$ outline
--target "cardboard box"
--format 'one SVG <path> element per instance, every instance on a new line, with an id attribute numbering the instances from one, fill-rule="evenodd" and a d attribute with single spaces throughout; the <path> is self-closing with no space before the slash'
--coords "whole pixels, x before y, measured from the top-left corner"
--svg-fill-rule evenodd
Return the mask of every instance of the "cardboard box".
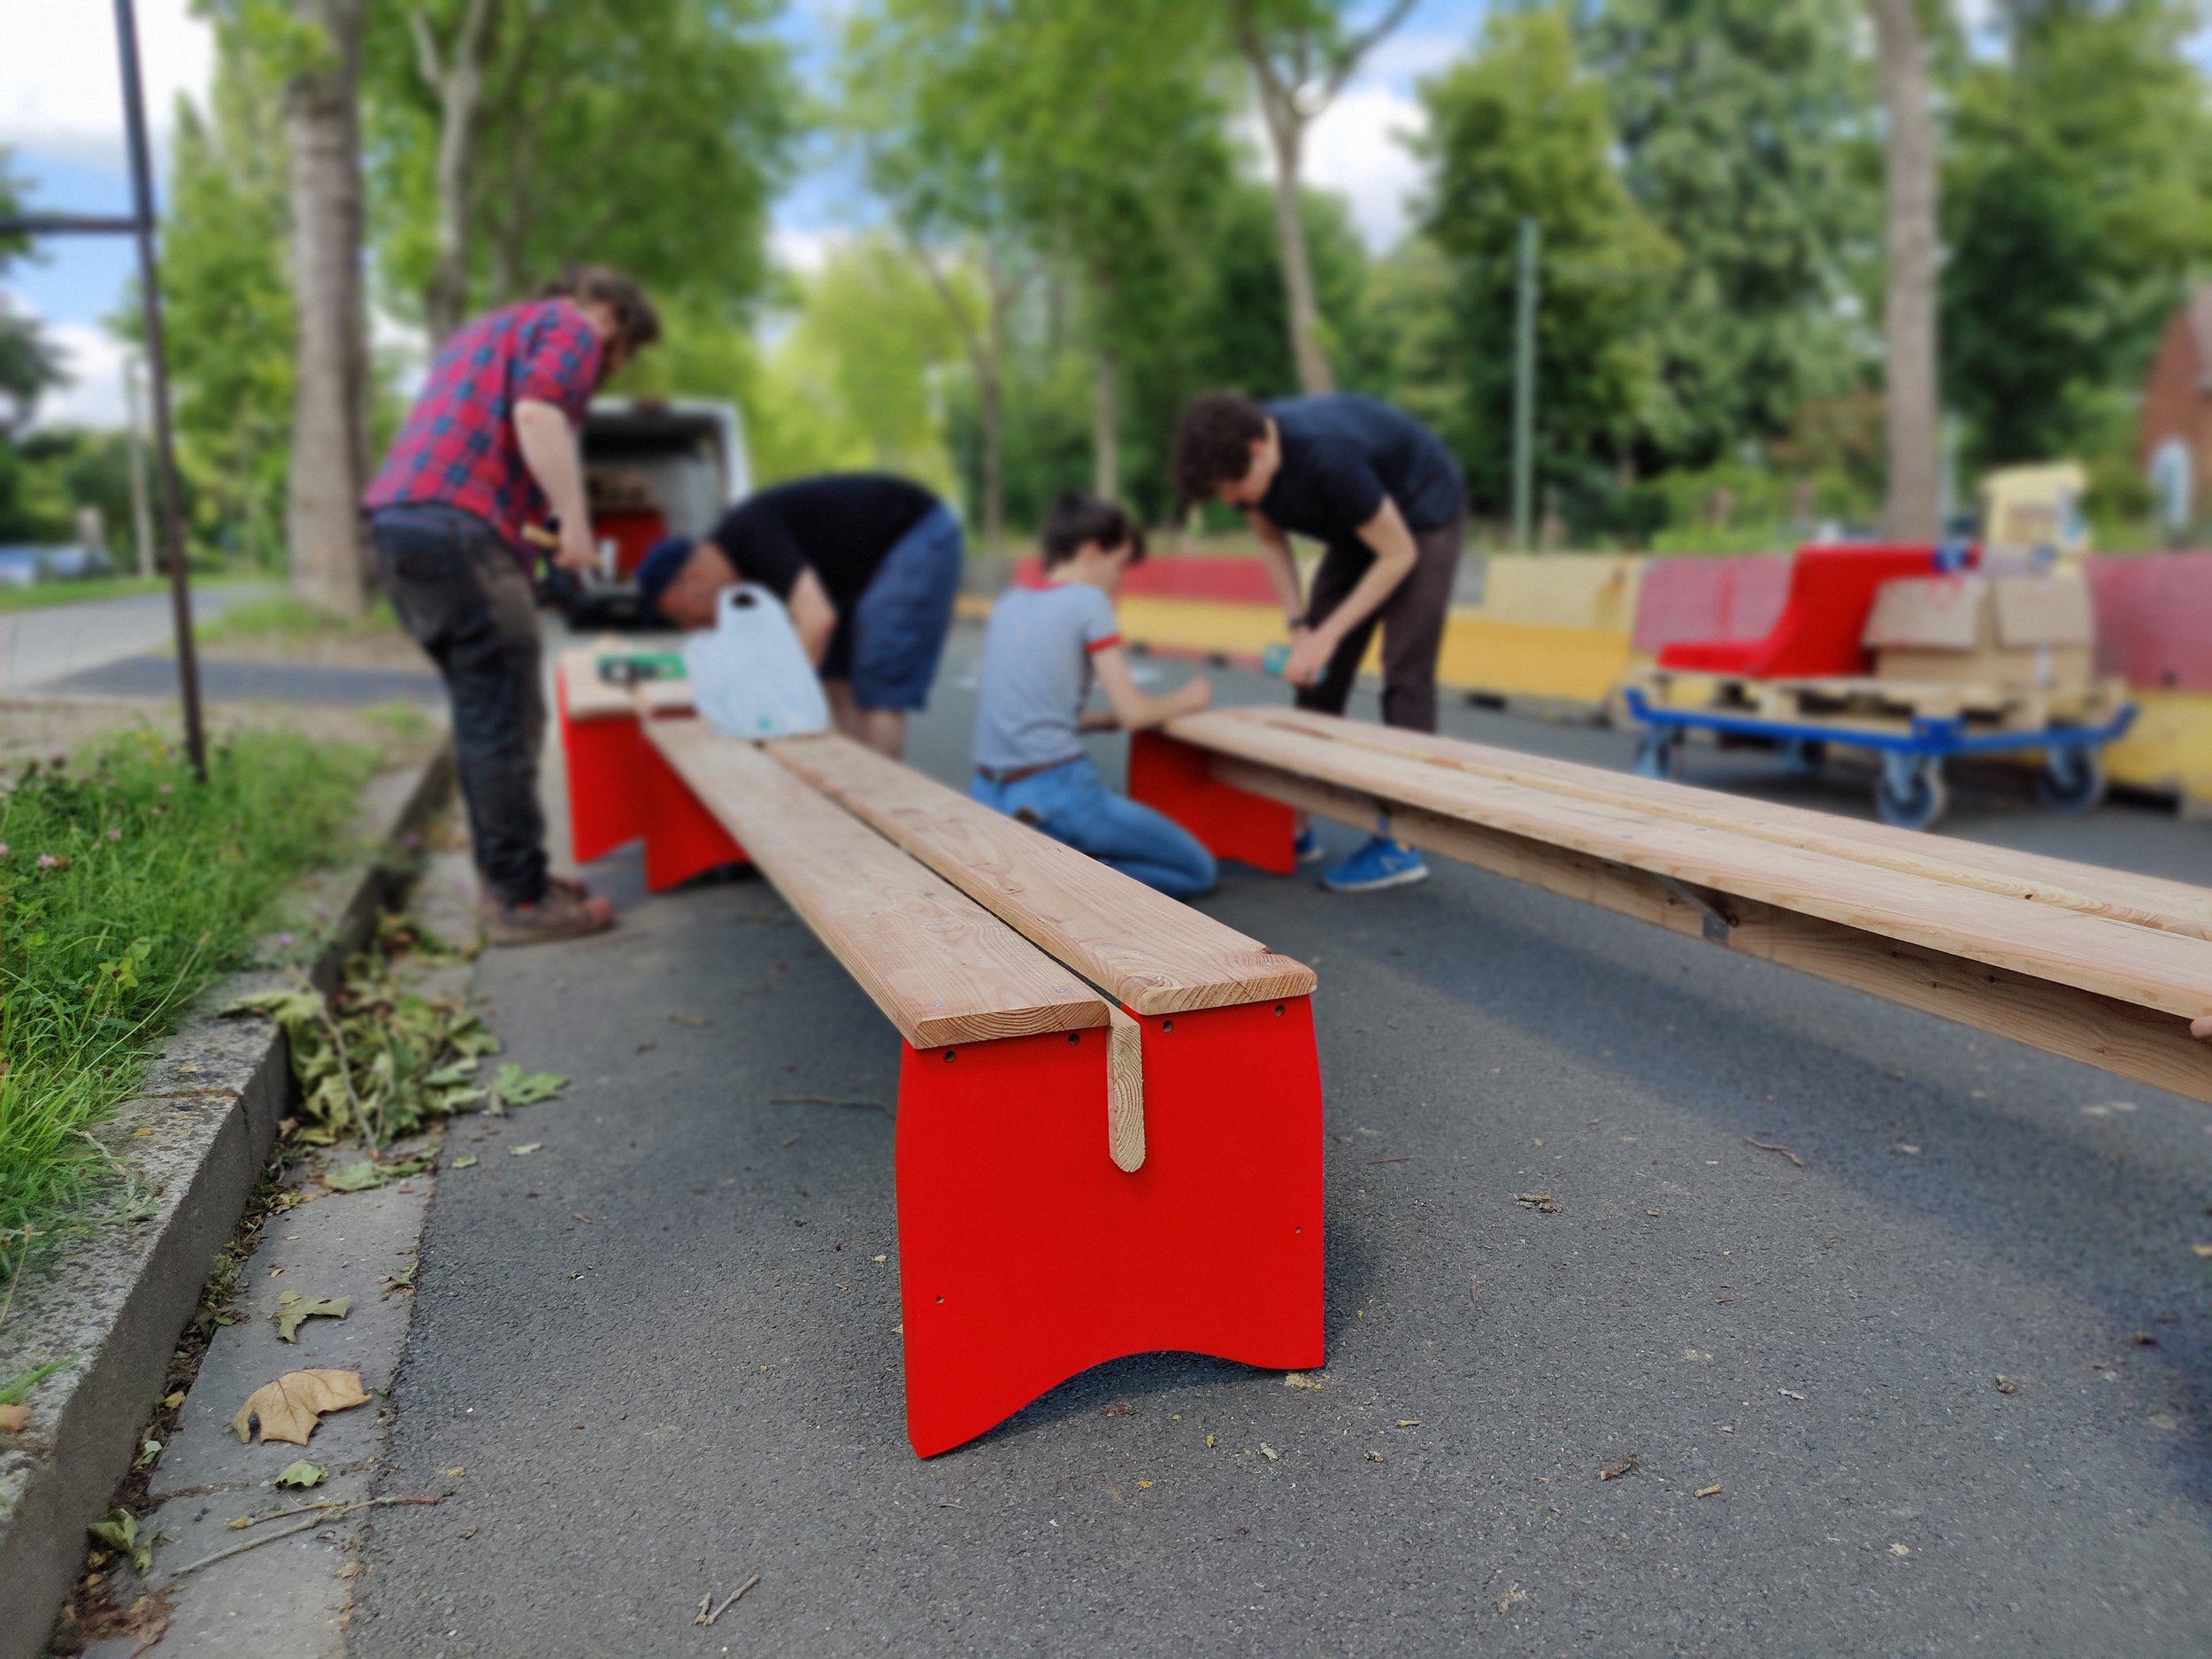
<path id="1" fill-rule="evenodd" d="M 1901 681 L 2024 688 L 2075 687 L 2088 685 L 2093 671 L 2094 613 L 2087 583 L 2080 574 L 1955 575 L 1894 580 L 1882 585 L 1862 639 L 1876 654 L 1878 678 Z"/>

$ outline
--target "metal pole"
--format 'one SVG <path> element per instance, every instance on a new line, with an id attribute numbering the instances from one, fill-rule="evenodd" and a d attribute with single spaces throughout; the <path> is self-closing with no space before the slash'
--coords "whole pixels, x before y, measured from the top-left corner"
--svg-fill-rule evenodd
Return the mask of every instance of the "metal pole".
<path id="1" fill-rule="evenodd" d="M 1517 326 L 1515 362 L 1512 503 L 1516 546 L 1525 551 L 1531 547 L 1534 403 L 1538 227 L 1533 218 L 1523 218 L 1519 227 L 1517 293 Z"/>
<path id="2" fill-rule="evenodd" d="M 173 615 L 188 755 L 196 773 L 204 782 L 206 776 L 205 746 L 179 484 L 173 445 L 157 257 L 155 249 L 155 206 L 133 0 L 115 0 L 115 16 L 132 174 L 141 288 L 162 511 L 162 546 L 169 566 Z"/>
<path id="3" fill-rule="evenodd" d="M 149 493 L 145 473 L 143 425 L 137 354 L 129 354 L 123 362 L 127 426 L 127 449 L 133 530 L 137 569 L 141 577 L 150 577 L 157 572 Z"/>

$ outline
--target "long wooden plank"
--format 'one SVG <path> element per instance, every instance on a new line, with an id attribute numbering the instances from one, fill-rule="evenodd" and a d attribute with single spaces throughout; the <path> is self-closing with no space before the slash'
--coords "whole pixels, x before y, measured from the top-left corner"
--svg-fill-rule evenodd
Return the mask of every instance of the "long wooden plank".
<path id="1" fill-rule="evenodd" d="M 1901 830 L 1886 826 L 1464 741 L 1294 710 L 1243 708 L 1191 717 L 1175 723 L 1173 734 L 1215 749 L 1233 747 L 1236 721 L 1252 721 L 1363 748 L 1419 758 L 1480 777 L 1501 778 L 1591 800 L 1629 802 L 1660 815 L 2054 907 L 2107 916 L 2139 926 L 2212 941 L 2212 890 L 2175 881 Z"/>
<path id="2" fill-rule="evenodd" d="M 644 732 L 681 778 L 912 1045 L 921 1048 L 1107 1025 L 1110 1006 L 1094 989 L 925 867 L 749 744 L 716 734 L 701 720 L 646 722 Z"/>
<path id="3" fill-rule="evenodd" d="M 2190 1037 L 2185 1021 L 2166 1014 L 1749 901 L 1717 895 L 1734 920 L 1719 941 L 1728 948 L 2212 1103 L 2212 1048 Z M 1394 814 L 1394 831 L 1408 842 L 1502 875 L 1685 933 L 1709 936 L 1706 916 L 1688 896 L 1668 889 L 1646 872 L 1539 841 L 1417 809 Z M 1368 794 L 1226 756 L 1214 764 L 1223 782 L 1364 828 L 1371 823 L 1375 804 Z"/>
<path id="4" fill-rule="evenodd" d="M 569 718 L 574 720 L 601 719 L 635 714 L 637 706 L 629 688 L 607 682 L 597 672 L 597 661 L 602 645 L 572 647 L 560 652 L 556 662 L 566 695 Z"/>
<path id="5" fill-rule="evenodd" d="M 1317 742 L 1308 733 L 1240 720 L 1231 735 L 1238 754 L 1279 770 L 1312 776 L 1393 803 L 1499 829 L 1919 946 L 2191 1018 L 2212 1012 L 2212 949 L 2203 941 L 2091 914 L 2040 905 L 1640 810 L 1631 803 L 1589 799 L 1346 744 Z"/>
<path id="6" fill-rule="evenodd" d="M 941 784 L 839 735 L 787 740 L 765 746 L 776 760 L 856 815 L 1048 952 L 1138 1014 L 1156 1015 L 1309 995 L 1316 985 L 1312 971 L 1220 923 Z"/>

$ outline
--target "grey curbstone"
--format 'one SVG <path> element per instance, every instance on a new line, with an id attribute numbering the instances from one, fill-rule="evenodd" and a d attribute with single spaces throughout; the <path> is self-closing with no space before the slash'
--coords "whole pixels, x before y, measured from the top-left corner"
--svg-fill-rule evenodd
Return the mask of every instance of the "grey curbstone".
<path id="1" fill-rule="evenodd" d="M 31 1393 L 32 1426 L 0 1450 L 0 1659 L 37 1659 L 84 1555 L 86 1525 L 99 1517 L 136 1454 L 136 1434 L 149 1415 L 179 1337 L 198 1303 L 211 1261 L 227 1241 L 268 1160 L 290 1093 L 283 1037 L 268 1020 L 219 1018 L 217 1010 L 266 979 L 244 974 L 210 988 L 181 1024 L 132 1100 L 99 1133 L 147 1196 L 147 1218 L 138 1225 L 102 1230 L 19 1286 L 10 1325 L 24 1337 L 10 1343 L 0 1364 L 11 1372 L 58 1357 L 73 1361 Z M 401 843 L 427 823 L 453 785 L 449 745 L 424 763 L 383 773 L 364 791 L 361 831 L 371 850 L 330 889 L 330 935 L 309 977 L 327 990 L 367 936 L 380 905 L 407 879 Z"/>

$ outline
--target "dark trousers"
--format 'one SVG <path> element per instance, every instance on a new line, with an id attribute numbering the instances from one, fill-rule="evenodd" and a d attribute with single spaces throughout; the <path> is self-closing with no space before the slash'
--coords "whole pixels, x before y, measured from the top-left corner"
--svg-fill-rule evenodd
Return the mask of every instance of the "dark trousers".
<path id="1" fill-rule="evenodd" d="M 1436 666 L 1464 538 L 1464 511 L 1442 526 L 1413 533 L 1417 555 L 1414 567 L 1375 612 L 1344 638 L 1317 684 L 1297 689 L 1296 707 L 1341 715 L 1378 626 L 1382 629 L 1383 719 L 1387 726 L 1426 733 L 1438 729 Z M 1318 623 L 1345 600 L 1373 563 L 1373 552 L 1363 542 L 1328 548 L 1313 579 L 1307 615 Z"/>
<path id="2" fill-rule="evenodd" d="M 470 514 L 438 506 L 385 508 L 371 516 L 371 533 L 382 583 L 405 627 L 437 664 L 449 689 L 460 784 L 465 802 L 476 862 L 488 892 L 509 903 L 535 902 L 547 888 L 544 825 L 537 791 L 537 758 L 547 724 L 541 682 L 542 649 L 531 583 L 513 551 L 483 522 Z"/>

